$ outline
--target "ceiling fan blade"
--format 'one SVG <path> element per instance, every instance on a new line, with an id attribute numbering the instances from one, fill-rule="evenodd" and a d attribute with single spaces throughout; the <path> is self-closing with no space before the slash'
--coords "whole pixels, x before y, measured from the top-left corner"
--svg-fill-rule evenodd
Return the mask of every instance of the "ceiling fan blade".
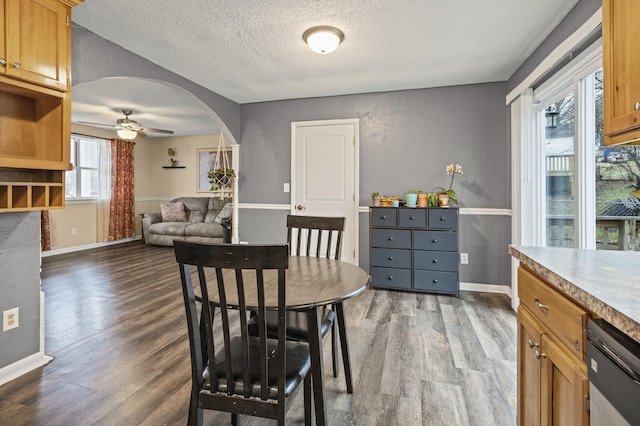
<path id="1" fill-rule="evenodd" d="M 94 125 L 107 127 L 120 128 L 122 127 L 118 125 L 99 123 L 92 122 L 80 121 L 75 122 L 79 124 Z"/>
<path id="2" fill-rule="evenodd" d="M 144 132 L 158 133 L 169 134 L 174 134 L 174 132 L 170 130 L 159 129 L 146 127 L 141 127 L 143 128 L 138 129 Z"/>

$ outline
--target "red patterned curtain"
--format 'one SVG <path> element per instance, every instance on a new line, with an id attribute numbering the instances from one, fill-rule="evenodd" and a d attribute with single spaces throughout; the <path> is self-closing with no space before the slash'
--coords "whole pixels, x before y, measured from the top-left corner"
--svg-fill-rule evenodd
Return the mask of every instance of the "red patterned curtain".
<path id="1" fill-rule="evenodd" d="M 51 235 L 50 228 L 49 211 L 44 209 L 41 213 L 41 251 L 47 251 L 51 250 Z"/>
<path id="2" fill-rule="evenodd" d="M 133 237 L 135 233 L 134 179 L 134 143 L 117 139 L 111 140 L 111 197 L 109 213 L 109 231 L 108 240 L 113 241 Z"/>

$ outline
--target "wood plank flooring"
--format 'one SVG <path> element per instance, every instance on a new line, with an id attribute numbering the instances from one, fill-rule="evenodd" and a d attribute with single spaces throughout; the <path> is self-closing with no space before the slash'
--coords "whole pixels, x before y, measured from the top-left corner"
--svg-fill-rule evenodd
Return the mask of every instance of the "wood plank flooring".
<path id="1" fill-rule="evenodd" d="M 190 383 L 189 350 L 178 270 L 171 248 L 153 247 L 136 242 L 43 258 L 42 287 L 46 295 L 46 353 L 55 358 L 51 363 L 0 387 L 0 425 L 186 425 Z M 325 340 L 326 387 L 329 421 L 330 425 L 514 425 L 516 417 L 516 319 L 508 298 L 502 295 L 462 292 L 461 298 L 378 290 L 369 290 L 345 304 L 353 369 L 354 395 L 347 394 L 343 374 L 333 379 L 331 368 L 330 342 Z M 304 424 L 301 392 L 289 411 L 287 424 Z M 206 411 L 205 425 L 230 425 L 230 414 Z M 240 416 L 239 425 L 268 425 L 273 421 Z"/>

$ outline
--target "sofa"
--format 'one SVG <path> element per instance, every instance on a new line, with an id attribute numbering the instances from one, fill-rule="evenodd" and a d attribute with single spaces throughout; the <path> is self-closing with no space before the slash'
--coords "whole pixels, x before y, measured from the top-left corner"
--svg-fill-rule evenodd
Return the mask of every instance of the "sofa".
<path id="1" fill-rule="evenodd" d="M 179 197 L 161 205 L 161 212 L 145 213 L 142 220 L 142 231 L 145 242 L 150 245 L 173 246 L 173 240 L 214 243 L 230 242 L 230 229 L 232 204 L 228 200 L 217 197 Z"/>

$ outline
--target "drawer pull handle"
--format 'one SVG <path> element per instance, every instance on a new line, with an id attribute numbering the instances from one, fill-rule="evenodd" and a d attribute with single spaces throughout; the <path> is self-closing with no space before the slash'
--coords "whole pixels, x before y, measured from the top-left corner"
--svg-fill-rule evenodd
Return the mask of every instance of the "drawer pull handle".
<path id="1" fill-rule="evenodd" d="M 6 65 L 6 60 L 4 58 L 0 58 L 0 65 Z"/>
<path id="2" fill-rule="evenodd" d="M 634 110 L 636 111 L 640 111 L 640 102 L 636 102 L 634 106 Z"/>
<path id="3" fill-rule="evenodd" d="M 434 238 L 432 241 L 432 243 L 437 243 L 438 240 Z"/>
<path id="4" fill-rule="evenodd" d="M 385 220 L 383 219 L 386 219 L 386 217 L 387 216 L 383 215 L 382 214 L 381 219 Z"/>
<path id="5" fill-rule="evenodd" d="M 438 259 L 433 259 L 432 263 L 438 263 Z"/>
<path id="6" fill-rule="evenodd" d="M 530 339 L 529 338 L 528 343 L 529 348 L 535 348 L 533 347 L 539 348 L 539 344 L 535 343 Z"/>
<path id="7" fill-rule="evenodd" d="M 410 216 L 410 220 L 415 220 L 415 217 L 414 216 Z"/>
<path id="8" fill-rule="evenodd" d="M 393 237 L 388 237 L 389 242 L 390 241 L 393 241 Z"/>
<path id="9" fill-rule="evenodd" d="M 394 261 L 394 257 L 393 256 L 389 256 L 388 260 L 392 261 L 393 259 Z"/>
<path id="10" fill-rule="evenodd" d="M 388 276 L 388 280 L 393 280 L 393 276 Z"/>
<path id="11" fill-rule="evenodd" d="M 539 360 L 541 358 L 546 358 L 546 354 L 537 350 L 535 352 L 535 358 Z"/>
<path id="12" fill-rule="evenodd" d="M 447 219 L 444 217 L 440 217 L 440 221 L 444 221 Z"/>
<path id="13" fill-rule="evenodd" d="M 433 279 L 432 283 L 433 282 L 435 284 L 439 283 L 438 282 L 438 280 L 437 279 Z"/>
<path id="14" fill-rule="evenodd" d="M 18 70 L 21 69 L 21 64 L 17 62 L 13 64 L 13 68 L 18 69 Z"/>
<path id="15" fill-rule="evenodd" d="M 538 308 L 539 308 L 544 311 L 548 311 L 549 310 L 549 306 L 545 305 L 541 303 L 540 303 L 538 299 L 535 299 L 534 302 Z"/>

